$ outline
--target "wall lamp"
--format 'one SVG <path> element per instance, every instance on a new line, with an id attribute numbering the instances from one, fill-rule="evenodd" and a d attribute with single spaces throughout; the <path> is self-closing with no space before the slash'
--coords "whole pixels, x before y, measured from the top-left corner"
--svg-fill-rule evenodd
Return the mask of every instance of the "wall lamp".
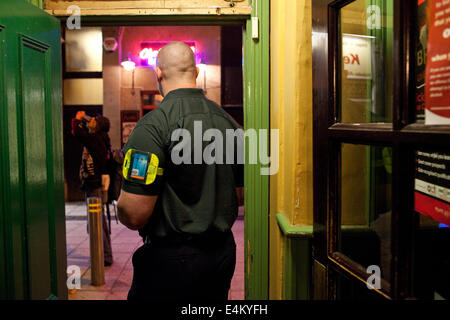
<path id="1" fill-rule="evenodd" d="M 132 85 L 131 94 L 133 95 L 135 94 L 134 81 L 134 75 L 136 67 L 136 63 L 130 60 L 129 60 L 127 61 L 123 61 L 121 64 L 123 68 L 127 71 L 132 71 Z"/>

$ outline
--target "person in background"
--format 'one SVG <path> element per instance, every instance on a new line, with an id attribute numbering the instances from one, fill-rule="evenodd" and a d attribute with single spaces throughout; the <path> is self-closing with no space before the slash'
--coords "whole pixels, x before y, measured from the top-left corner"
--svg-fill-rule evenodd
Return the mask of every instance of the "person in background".
<path id="1" fill-rule="evenodd" d="M 80 177 L 82 184 L 81 188 L 86 193 L 86 199 L 90 197 L 99 197 L 104 205 L 108 202 L 108 190 L 110 181 L 108 171 L 108 165 L 111 147 L 110 139 L 108 135 L 110 127 L 110 122 L 106 117 L 98 116 L 92 118 L 86 115 L 84 111 L 79 111 L 74 119 L 72 119 L 72 133 L 80 142 L 83 146 L 82 162 L 80 168 Z M 104 211 L 102 208 L 103 224 L 104 266 L 111 266 L 113 262 L 110 234 Z"/>

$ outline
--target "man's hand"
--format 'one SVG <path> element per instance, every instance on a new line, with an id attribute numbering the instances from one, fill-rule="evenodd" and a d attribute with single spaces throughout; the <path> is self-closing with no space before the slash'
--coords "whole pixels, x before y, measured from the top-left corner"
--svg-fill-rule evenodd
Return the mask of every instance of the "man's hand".
<path id="1" fill-rule="evenodd" d="M 147 223 L 153 212 L 158 196 L 150 196 L 138 195 L 126 192 L 122 189 L 118 202 L 118 217 L 121 223 L 127 227 L 132 230 L 138 230 L 143 228 Z"/>
<path id="2" fill-rule="evenodd" d="M 76 118 L 76 119 L 81 121 L 85 116 L 85 111 L 78 111 L 75 118 Z"/>

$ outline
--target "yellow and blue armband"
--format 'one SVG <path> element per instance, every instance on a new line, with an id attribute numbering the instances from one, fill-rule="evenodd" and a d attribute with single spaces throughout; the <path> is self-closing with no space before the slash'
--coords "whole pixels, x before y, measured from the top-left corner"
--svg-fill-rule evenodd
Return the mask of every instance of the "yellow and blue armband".
<path id="1" fill-rule="evenodd" d="M 163 169 L 159 167 L 159 158 L 154 154 L 137 150 L 131 149 L 126 153 L 123 165 L 123 176 L 126 180 L 134 182 L 145 185 L 149 185 L 155 182 L 157 176 L 163 176 Z"/>

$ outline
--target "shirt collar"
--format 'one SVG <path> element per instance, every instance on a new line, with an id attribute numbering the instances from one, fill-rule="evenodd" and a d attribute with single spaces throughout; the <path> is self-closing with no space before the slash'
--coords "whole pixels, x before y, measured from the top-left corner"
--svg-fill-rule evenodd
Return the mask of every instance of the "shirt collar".
<path id="1" fill-rule="evenodd" d="M 188 96 L 189 97 L 200 96 L 204 96 L 204 93 L 202 89 L 194 88 L 181 88 L 179 89 L 173 90 L 168 93 L 165 98 L 178 97 L 184 97 Z"/>

